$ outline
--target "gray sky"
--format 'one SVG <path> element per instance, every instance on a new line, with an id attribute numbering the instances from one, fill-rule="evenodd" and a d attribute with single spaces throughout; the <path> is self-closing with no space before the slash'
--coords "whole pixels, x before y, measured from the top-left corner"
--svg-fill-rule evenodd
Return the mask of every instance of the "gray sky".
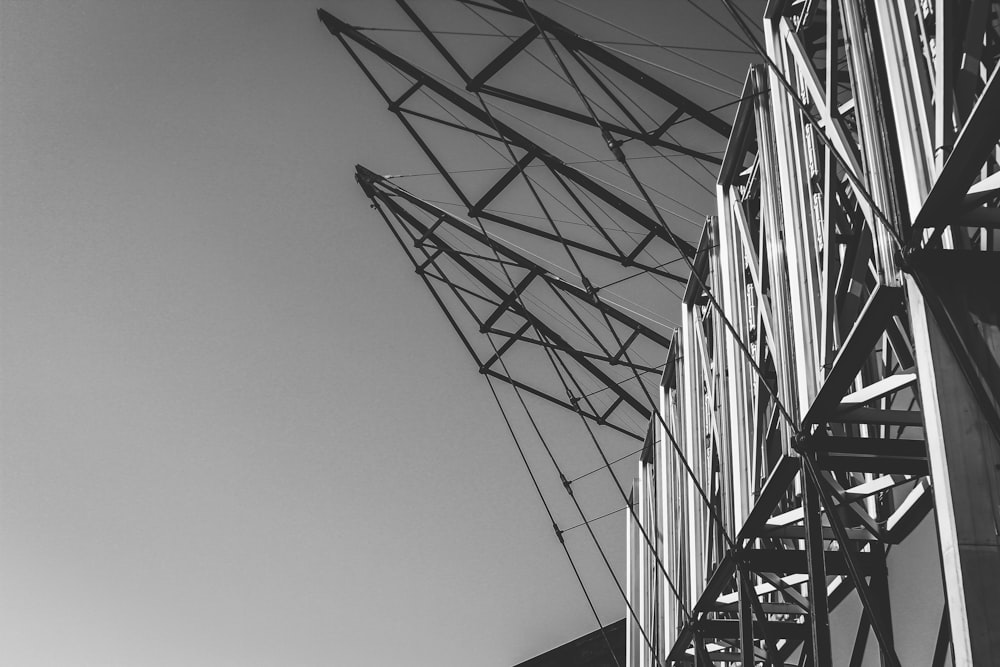
<path id="1" fill-rule="evenodd" d="M 235 665 L 510 665 L 593 629 L 594 625 L 484 384 L 395 244 L 352 181 L 356 161 L 396 174 L 428 167 L 315 15 L 316 1 L 295 0 L 1 0 L 0 5 L 0 233 L 0 400 L 0 640 L 5 665 Z M 605 621 L 621 618 L 624 609 L 591 555 L 582 555 Z M 387 3 L 342 0 L 322 5 L 358 23 L 377 24 L 388 16 Z M 623 546 L 624 522 L 604 523 L 600 534 Z M 675 26 L 673 39 L 696 41 Z"/>

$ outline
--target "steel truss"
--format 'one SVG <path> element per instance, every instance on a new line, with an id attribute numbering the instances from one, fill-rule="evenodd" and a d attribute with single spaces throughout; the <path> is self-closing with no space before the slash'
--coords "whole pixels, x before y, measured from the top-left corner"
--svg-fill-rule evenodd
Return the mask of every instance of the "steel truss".
<path id="1" fill-rule="evenodd" d="M 718 246 L 700 277 L 688 282 L 682 326 L 660 388 L 664 427 L 644 458 L 635 489 L 645 506 L 640 521 L 662 526 L 669 577 L 689 582 L 682 601 L 671 599 L 643 544 L 633 543 L 631 594 L 648 610 L 644 621 L 664 638 L 659 656 L 633 641 L 633 665 L 742 663 L 833 665 L 830 612 L 851 595 L 861 607 L 853 651 L 843 664 L 861 665 L 872 640 L 883 664 L 901 665 L 889 601 L 886 556 L 935 507 L 946 601 L 937 640 L 921 663 L 939 665 L 1000 665 L 1000 485 L 995 471 L 1000 470 L 1000 282 L 1000 174 L 997 166 L 1000 109 L 998 2 L 771 2 L 764 20 L 767 63 L 750 69 L 745 90 L 761 93 L 741 105 L 718 180 L 718 215 L 705 239 Z M 703 503 L 671 443 L 670 431 L 680 439 L 716 510 Z M 721 312 L 704 304 L 705 286 L 722 302 Z M 740 341 L 723 327 L 723 318 L 735 323 Z"/>
<path id="2" fill-rule="evenodd" d="M 682 253 L 693 257 L 694 248 L 681 231 L 671 234 L 642 204 L 638 204 L 620 187 L 597 178 L 557 157 L 552 148 L 543 145 L 493 111 L 486 100 L 497 99 L 555 118 L 599 127 L 604 142 L 621 155 L 623 142 L 634 141 L 654 150 L 664 149 L 716 166 L 721 158 L 692 147 L 693 141 L 671 141 L 671 131 L 683 130 L 685 139 L 695 137 L 718 144 L 718 139 L 729 135 L 730 125 L 711 112 L 622 59 L 566 29 L 552 19 L 513 0 L 498 0 L 492 4 L 464 2 L 524 22 L 525 32 L 472 77 L 407 4 L 397 0 L 466 85 L 461 91 L 364 35 L 362 31 L 320 9 L 319 16 L 331 33 L 337 37 L 383 96 L 389 108 L 415 140 L 471 217 L 545 241 L 564 243 L 582 253 L 682 283 L 682 275 L 658 266 Z M 487 82 L 499 78 L 516 56 L 541 39 L 555 41 L 579 67 L 578 73 L 606 98 L 607 105 L 632 121 L 627 127 L 601 106 L 594 104 L 592 116 Z M 533 166 L 542 166 L 552 179 L 560 198 L 573 203 L 585 220 L 600 236 L 593 242 L 578 241 L 565 231 L 531 224 L 489 208 Z M 419 119 L 486 140 L 509 161 L 507 172 L 476 193 L 461 185 L 413 119 Z M 392 94 L 386 80 L 360 57 L 359 50 L 374 56 L 405 81 L 401 94 Z M 645 125 L 636 106 L 637 101 L 657 100 L 662 111 L 658 117 L 647 112 L 655 106 L 647 104 Z M 627 221 L 634 231 L 624 242 L 615 236 L 614 224 Z M 435 104 L 434 113 L 415 108 L 420 93 Z M 644 260 L 644 256 L 657 258 L 656 264 Z"/>
<path id="3" fill-rule="evenodd" d="M 493 239 L 483 228 L 422 200 L 360 165 L 357 169 L 357 179 L 394 234 L 424 282 L 476 362 L 481 373 L 510 384 L 631 437 L 643 440 L 651 412 L 639 379 L 649 373 L 654 380 L 662 368 L 639 362 L 634 350 L 643 348 L 664 354 L 670 339 L 655 327 L 648 326 L 612 300 L 555 276 L 530 258 Z M 512 376 L 508 360 L 523 350 L 551 354 L 575 391 L 571 395 L 528 375 Z M 487 334 L 490 346 L 484 349 L 476 334 Z M 596 385 L 606 391 L 590 393 L 583 388 Z M 545 304 L 553 299 L 561 306 L 558 312 Z"/>
<path id="4" fill-rule="evenodd" d="M 887 551 L 907 548 L 907 537 L 934 511 L 945 596 L 933 651 L 919 659 L 934 665 L 1000 665 L 1000 280 L 1000 167 L 997 162 L 1000 119 L 1000 3 L 977 0 L 844 0 L 769 2 L 764 21 L 763 64 L 750 68 L 732 129 L 710 112 L 518 1 L 471 4 L 524 22 L 524 33 L 472 75 L 403 2 L 409 16 L 464 83 L 465 92 L 454 89 L 325 12 L 319 16 L 357 60 L 464 207 L 467 217 L 444 210 L 360 166 L 357 177 L 483 372 L 617 430 L 647 439 L 633 493 L 636 511 L 629 523 L 629 603 L 639 614 L 629 625 L 630 665 L 741 663 L 832 665 L 831 614 L 849 600 L 858 610 L 850 666 L 865 664 L 870 645 L 884 664 L 901 665 L 889 593 Z M 595 129 L 624 166 L 623 142 L 668 149 L 706 164 L 718 162 L 704 143 L 674 140 L 667 132 L 683 117 L 709 134 L 730 136 L 716 186 L 718 212 L 695 243 L 665 225 L 663 217 L 564 161 L 492 112 L 485 100 L 491 97 Z M 661 264 L 687 257 L 694 269 L 681 299 L 681 327 L 671 336 L 596 289 L 583 269 L 570 279 L 502 240 L 498 228 L 606 262 L 678 282 L 679 275 Z M 579 111 L 489 82 L 538 39 L 552 40 L 631 122 Z M 482 138 L 508 157 L 503 176 L 472 191 L 452 174 L 412 121 L 416 117 Z M 491 204 L 539 165 L 596 234 L 588 239 L 564 233 L 549 214 L 546 226 L 491 210 Z M 521 349 L 553 356 L 571 379 L 569 394 L 504 364 Z M 649 125 L 607 81 L 638 86 L 670 108 Z M 355 51 L 359 46 L 407 80 L 402 93 L 392 93 Z M 647 379 L 660 371 L 650 354 L 666 359 L 659 385 L 659 412 L 649 411 Z M 419 93 L 435 97 L 444 117 L 406 106 Z M 611 216 L 628 229 L 626 246 L 606 221 Z"/>
<path id="5" fill-rule="evenodd" d="M 460 62 L 465 54 L 449 50 L 406 1 L 396 0 L 415 27 L 446 63 L 460 87 L 368 37 L 363 31 L 321 9 L 318 17 L 350 54 L 440 176 L 458 206 L 449 209 L 411 193 L 365 167 L 358 166 L 357 179 L 399 241 L 483 374 L 578 413 L 598 424 L 643 441 L 656 404 L 656 383 L 674 329 L 644 310 L 629 289 L 645 280 L 659 307 L 665 290 L 684 285 L 683 259 L 697 258 L 692 237 L 677 211 L 684 203 L 650 188 L 656 209 L 650 210 L 628 175 L 652 176 L 618 166 L 600 176 L 557 155 L 583 150 L 524 119 L 553 120 L 599 132 L 594 148 L 623 158 L 638 147 L 674 167 L 674 174 L 691 180 L 690 168 L 716 169 L 722 157 L 696 148 L 700 144 L 717 148 L 732 129 L 719 115 L 604 48 L 585 39 L 544 14 L 518 1 L 463 2 L 490 22 L 503 19 L 506 32 L 521 32 L 476 72 Z M 586 112 L 517 89 L 527 83 L 518 73 L 504 75 L 520 59 L 542 60 L 528 49 L 555 53 L 565 68 L 555 74 L 587 97 Z M 435 133 L 445 128 L 449 139 L 474 139 L 472 147 L 493 157 L 498 175 L 462 180 L 448 160 L 463 151 L 435 149 Z M 535 371 L 552 362 L 567 388 Z M 518 200 L 533 200 L 516 212 L 503 209 Z M 523 119 L 504 110 L 524 108 Z M 532 244 L 530 253 L 509 239 Z"/>

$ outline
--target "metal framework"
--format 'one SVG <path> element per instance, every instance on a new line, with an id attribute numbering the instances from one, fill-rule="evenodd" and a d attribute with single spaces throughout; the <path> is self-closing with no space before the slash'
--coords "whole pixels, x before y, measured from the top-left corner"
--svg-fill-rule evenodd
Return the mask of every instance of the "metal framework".
<path id="1" fill-rule="evenodd" d="M 997 143 L 1000 133 L 997 2 L 771 2 L 765 17 L 766 63 L 750 69 L 746 91 L 761 93 L 741 105 L 718 180 L 718 211 L 705 238 L 717 246 L 702 274 L 688 281 L 682 325 L 661 384 L 662 426 L 635 483 L 647 527 L 662 526 L 667 572 L 651 567 L 648 547 L 633 539 L 631 593 L 648 610 L 643 621 L 664 639 L 652 652 L 632 639 L 633 665 L 721 662 L 832 665 L 831 611 L 851 596 L 860 608 L 855 645 L 836 664 L 862 665 L 872 639 L 883 664 L 945 664 L 949 651 L 954 665 L 1000 664 L 1000 476 L 1000 374 L 1000 277 Z M 906 537 L 934 506 L 946 600 L 936 600 L 945 616 L 923 656 L 896 644 L 888 591 L 887 550 L 907 548 Z M 687 582 L 679 600 L 667 595 L 664 577 Z M 705 305 L 706 289 L 716 294 L 721 310 Z"/>
<path id="2" fill-rule="evenodd" d="M 562 241 L 579 251 L 680 282 L 683 277 L 641 261 L 644 254 L 670 260 L 669 253 L 657 252 L 657 240 L 674 247 L 674 251 L 693 256 L 693 247 L 680 232 L 670 233 L 642 204 L 637 205 L 615 184 L 606 182 L 566 163 L 553 152 L 493 112 L 485 100 L 493 97 L 543 114 L 599 128 L 603 141 L 618 154 L 624 141 L 636 141 L 654 150 L 667 149 L 715 166 L 722 161 L 717 156 L 694 148 L 692 136 L 727 137 L 732 127 L 708 110 L 610 52 L 586 40 L 541 13 L 513 0 L 497 0 L 493 6 L 472 2 L 459 3 L 481 7 L 527 24 L 525 32 L 472 77 L 404 1 L 398 2 L 463 81 L 465 90 L 459 90 L 367 37 L 363 32 L 320 9 L 319 16 L 329 30 L 339 39 L 385 99 L 388 106 L 419 145 L 471 217 L 551 241 Z M 589 115 L 515 91 L 486 83 L 500 77 L 518 54 L 526 52 L 530 44 L 544 39 L 547 45 L 557 42 L 579 67 L 578 75 L 586 77 L 594 89 L 588 100 L 603 92 L 608 104 L 588 103 Z M 584 243 L 563 232 L 525 224 L 488 208 L 532 165 L 543 165 L 558 185 L 558 196 L 574 203 L 600 235 L 599 243 Z M 452 130 L 488 140 L 509 163 L 507 171 L 477 195 L 461 185 L 415 123 L 415 118 L 446 126 Z M 401 94 L 395 96 L 358 54 L 359 47 L 389 65 L 406 83 Z M 622 243 L 609 228 L 607 211 L 638 226 L 642 233 L 637 242 Z M 415 107 L 420 92 L 437 107 L 432 114 Z M 608 107 L 629 119 L 629 125 L 620 124 Z M 683 141 L 673 139 L 672 129 L 684 132 Z M 622 87 L 632 86 L 632 95 Z M 662 108 L 658 115 L 649 112 Z"/>
<path id="3" fill-rule="evenodd" d="M 359 165 L 356 178 L 390 228 L 484 375 L 506 382 L 564 408 L 578 411 L 586 418 L 641 440 L 645 435 L 635 427 L 647 423 L 652 413 L 639 379 L 649 373 L 654 380 L 661 368 L 643 363 L 635 351 L 644 346 L 664 353 L 670 339 L 656 327 L 648 325 L 609 298 L 557 277 L 530 258 L 493 239 L 485 230 L 419 198 Z M 511 375 L 509 360 L 523 349 L 544 364 L 544 355 L 552 355 L 576 392 L 570 395 L 529 375 Z M 476 334 L 488 334 L 491 347 L 483 349 Z M 582 388 L 596 385 L 605 390 L 599 396 Z M 545 303 L 554 299 L 560 308 L 556 311 Z"/>
<path id="4" fill-rule="evenodd" d="M 556 21 L 518 1 L 462 2 L 493 27 L 503 19 L 504 34 L 521 32 L 475 73 L 460 62 L 462 54 L 449 50 L 405 0 L 396 2 L 461 83 L 460 87 L 377 42 L 357 28 L 321 9 L 318 17 L 347 50 L 439 174 L 453 205 L 425 200 L 364 166 L 357 166 L 357 180 L 391 229 L 483 374 L 583 415 L 597 424 L 643 441 L 656 406 L 656 385 L 673 329 L 656 311 L 664 296 L 685 283 L 684 260 L 696 257 L 688 205 L 647 183 L 664 174 L 624 162 L 625 143 L 643 148 L 680 179 L 705 181 L 691 169 L 717 169 L 721 152 L 698 150 L 699 143 L 718 148 L 732 129 L 719 115 L 606 49 L 577 35 Z M 575 87 L 585 99 L 585 112 L 518 89 L 530 83 L 517 73 L 504 75 L 519 59 L 532 58 L 554 73 L 553 82 Z M 463 179 L 450 164 L 474 150 L 493 158 L 498 167 Z M 610 150 L 622 160 L 598 173 L 560 156 Z M 546 119 L 598 131 L 597 141 L 587 146 L 579 136 L 557 137 L 541 126 Z M 530 51 L 555 53 L 560 72 Z M 555 366 L 555 379 L 536 372 L 540 365 Z M 451 150 L 440 140 L 442 127 Z"/>
<path id="5" fill-rule="evenodd" d="M 737 663 L 745 665 L 1000 664 L 1000 82 L 1000 3 L 981 0 L 773 0 L 765 11 L 761 64 L 750 67 L 732 126 L 696 102 L 519 1 L 465 2 L 523 25 L 523 33 L 473 75 L 404 2 L 399 3 L 466 87 L 457 90 L 322 10 L 322 22 L 345 45 L 458 198 L 463 215 L 424 199 L 361 166 L 357 180 L 392 230 L 483 373 L 580 414 L 587 420 L 645 441 L 629 519 L 627 600 L 630 666 Z M 698 240 L 681 232 L 631 168 L 623 144 L 667 151 L 717 170 L 716 209 Z M 898 646 L 890 583 L 894 558 L 929 515 L 934 517 L 943 595 L 930 601 L 941 613 L 924 647 Z M 558 158 L 551 145 L 501 119 L 489 97 L 595 130 L 634 183 L 628 192 Z M 576 67 L 561 70 L 579 94 L 585 113 L 499 83 L 504 68 L 539 40 Z M 681 295 L 677 331 L 652 323 L 626 301 L 588 278 L 606 266 L 603 283 L 634 270 L 664 287 L 680 283 L 679 262 L 693 270 Z M 433 149 L 414 117 L 491 144 L 506 163 L 499 178 L 462 184 Z M 519 184 L 545 214 L 535 221 L 490 208 Z M 405 83 L 398 95 L 357 54 L 358 47 L 392 69 Z M 542 191 L 567 202 L 587 234 L 562 225 Z M 560 389 L 533 371 L 531 359 L 547 359 L 565 381 Z M 511 243 L 504 233 L 548 249 L 544 257 Z M 552 268 L 553 248 L 565 253 L 575 270 Z M 830 632 L 851 622 L 848 649 Z M 436 104 L 435 114 L 412 106 L 419 93 Z M 669 131 L 684 118 L 694 134 L 680 138 Z M 730 139 L 722 160 L 711 151 L 724 134 Z M 549 181 L 527 176 L 531 167 L 541 168 Z M 651 406 L 658 373 L 658 410 Z"/>

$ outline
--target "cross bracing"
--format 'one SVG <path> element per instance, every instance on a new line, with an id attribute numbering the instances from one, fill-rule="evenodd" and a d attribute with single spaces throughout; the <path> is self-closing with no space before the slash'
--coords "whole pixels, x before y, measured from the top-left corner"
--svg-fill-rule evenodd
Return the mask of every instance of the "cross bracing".
<path id="1" fill-rule="evenodd" d="M 662 358 L 669 343 L 670 330 L 637 316 L 627 305 L 617 303 L 614 294 L 604 294 L 556 276 L 526 256 L 492 238 L 484 229 L 430 204 L 359 165 L 358 180 L 393 231 L 408 256 L 474 358 L 481 373 L 523 389 L 567 409 L 579 410 L 587 418 L 642 440 L 644 433 L 635 433 L 635 424 L 645 424 L 652 414 L 641 388 L 643 380 L 653 388 L 662 364 L 642 360 Z M 576 392 L 569 396 L 559 387 L 550 388 L 531 377 L 511 377 L 508 367 L 524 347 L 537 356 L 543 351 L 556 357 Z M 603 386 L 603 392 L 585 392 L 583 386 Z M 476 344 L 484 333 L 491 337 L 488 345 Z"/>
<path id="2" fill-rule="evenodd" d="M 445 83 L 323 12 L 324 23 L 349 47 L 458 200 L 438 205 L 359 167 L 359 180 L 408 253 L 484 374 L 573 411 L 584 421 L 637 436 L 645 446 L 628 505 L 627 617 L 630 664 L 911 664 L 992 664 L 1000 661 L 1000 483 L 1000 338 L 998 177 L 1000 5 L 993 2 L 827 1 L 769 2 L 761 34 L 729 0 L 722 2 L 761 62 L 749 69 L 732 123 L 668 86 L 659 86 L 523 2 L 469 4 L 506 22 L 510 43 L 474 69 L 448 49 L 407 4 L 407 13 L 461 83 Z M 919 649 L 896 642 L 901 633 L 889 586 L 893 558 L 911 547 L 910 535 L 933 513 L 944 595 L 933 599 L 941 614 Z M 479 180 L 459 178 L 414 119 L 442 126 L 489 146 L 499 161 Z M 543 44 L 567 95 L 558 103 L 545 91 L 519 91 L 502 70 Z M 699 236 L 688 226 L 676 184 L 701 180 L 711 172 L 717 209 Z M 564 152 L 584 144 L 562 141 L 533 123 L 526 129 L 498 100 L 588 131 L 600 141 L 582 157 Z M 644 320 L 626 300 L 607 295 L 613 285 L 637 286 L 636 274 L 655 292 L 671 293 L 670 322 Z M 391 92 L 355 52 L 360 47 L 404 79 L 401 92 Z M 564 383 L 547 385 L 515 347 L 543 354 Z M 830 619 L 855 614 L 849 652 L 837 654 Z M 640 173 L 635 166 L 654 154 L 681 173 Z M 403 106 L 420 95 L 433 100 L 434 112 Z M 576 165 L 589 160 L 613 170 L 600 176 Z M 603 404 L 582 405 L 581 396 L 602 395 Z M 728 134 L 724 155 L 713 148 Z"/>
<path id="3" fill-rule="evenodd" d="M 696 610 L 694 618 L 679 612 L 637 543 L 632 595 L 648 601 L 646 623 L 661 626 L 667 662 L 838 665 L 831 642 L 831 614 L 848 600 L 861 607 L 854 644 L 842 664 L 861 665 L 874 649 L 883 664 L 993 664 L 999 657 L 1000 548 L 996 531 L 997 486 L 988 473 L 998 463 L 997 298 L 997 183 L 997 3 L 771 3 L 764 21 L 763 64 L 750 68 L 746 91 L 769 91 L 741 104 L 718 180 L 718 214 L 707 235 L 720 245 L 704 277 L 689 282 L 677 355 L 662 384 L 665 428 L 637 478 L 643 521 L 667 525 L 662 550 L 669 555 L 671 574 L 692 584 L 683 602 Z M 944 583 L 941 616 L 921 654 L 896 643 L 886 553 L 908 548 L 907 536 L 935 506 Z M 722 313 L 708 313 L 698 299 L 703 283 L 715 290 L 764 373 L 751 370 L 735 342 L 718 335 Z M 721 511 L 710 515 L 670 450 L 668 429 L 682 434 L 702 484 L 709 485 Z M 664 659 L 634 645 L 638 664 L 656 664 Z M 774 408 L 778 401 L 787 406 L 791 420 Z"/>
<path id="4" fill-rule="evenodd" d="M 683 281 L 684 272 L 664 269 L 657 265 L 693 252 L 692 242 L 704 217 L 699 209 L 666 194 L 651 192 L 671 224 L 672 236 L 636 194 L 626 171 L 607 155 L 609 143 L 618 152 L 625 141 L 646 148 L 644 155 L 673 165 L 674 177 L 704 183 L 704 162 L 714 167 L 720 160 L 718 149 L 731 128 L 723 119 L 615 55 L 579 37 L 535 10 L 525 17 L 519 3 L 497 3 L 491 11 L 507 18 L 516 17 L 526 33 L 471 76 L 404 2 L 407 12 L 449 63 L 462 85 L 432 74 L 330 14 L 321 11 L 321 19 L 352 54 L 447 185 L 451 198 L 471 216 L 552 243 L 565 244 L 577 252 L 650 273 L 675 282 Z M 524 92 L 532 78 L 516 76 L 504 87 L 487 85 L 518 64 L 517 60 L 536 59 L 556 83 L 589 87 L 584 110 L 578 102 L 569 108 L 538 100 L 536 91 Z M 456 168 L 454 156 L 466 157 L 470 151 L 492 157 L 497 171 L 471 176 Z M 504 210 L 505 205 L 525 197 L 539 200 L 530 213 L 550 217 L 555 224 L 527 223 L 522 217 Z M 579 124 L 585 131 L 553 136 L 543 123 L 554 118 L 563 126 Z M 540 59 L 556 40 L 566 59 L 547 63 Z M 447 128 L 448 144 L 433 141 L 441 127 Z M 700 143 L 712 146 L 714 154 L 692 148 Z M 573 57 L 576 69 L 557 70 Z M 579 227 L 589 229 L 591 237 L 580 239 Z M 646 163 L 639 161 L 634 168 L 641 177 Z M 582 167 L 580 158 L 592 158 L 593 165 Z M 558 224 L 569 215 L 575 227 Z M 533 41 L 540 57 L 528 50 Z M 529 174 L 533 184 L 524 192 Z M 664 140 L 672 136 L 683 144 Z"/>

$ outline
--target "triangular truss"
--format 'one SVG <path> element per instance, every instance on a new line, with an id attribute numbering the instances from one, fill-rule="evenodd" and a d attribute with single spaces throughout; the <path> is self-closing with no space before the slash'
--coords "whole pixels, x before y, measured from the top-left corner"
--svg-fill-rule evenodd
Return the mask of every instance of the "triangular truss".
<path id="1" fill-rule="evenodd" d="M 719 248 L 687 286 L 680 339 L 663 380 L 664 424 L 637 481 L 644 526 L 670 525 L 659 546 L 669 561 L 667 578 L 691 583 L 679 600 L 672 597 L 641 543 L 635 543 L 633 593 L 650 611 L 645 629 L 665 638 L 654 652 L 636 643 L 632 652 L 653 663 L 831 664 L 830 611 L 855 593 L 862 609 L 849 665 L 862 665 L 868 644 L 875 643 L 884 664 L 901 664 L 890 613 L 885 553 L 900 544 L 933 508 L 931 488 L 944 495 L 944 523 L 958 526 L 958 539 L 942 530 L 941 549 L 971 554 L 943 560 L 950 600 L 975 600 L 980 614 L 995 614 L 996 548 L 987 567 L 982 550 L 992 525 L 985 509 L 997 502 L 984 473 L 999 461 L 997 348 L 998 198 L 1000 3 L 773 2 L 764 23 L 768 63 L 751 69 L 738 115 L 719 178 L 720 210 L 706 242 Z M 997 634 L 980 618 L 952 610 L 943 606 L 926 664 L 944 665 L 949 652 L 988 656 Z M 976 573 L 977 584 L 949 577 L 949 567 Z M 706 288 L 716 295 L 732 328 L 706 299 Z M 972 486 L 951 491 L 958 478 Z"/>
<path id="2" fill-rule="evenodd" d="M 626 434 L 641 439 L 650 416 L 654 390 L 669 341 L 669 330 L 638 315 L 626 305 L 585 285 L 556 276 L 535 261 L 492 237 L 480 226 L 422 200 L 384 178 L 359 165 L 357 179 L 383 217 L 476 362 L 479 371 Z M 509 368 L 549 366 L 552 361 L 564 375 L 565 387 L 528 372 L 513 378 Z"/>
<path id="3" fill-rule="evenodd" d="M 612 51 L 586 39 L 522 2 L 456 2 L 509 40 L 489 54 L 447 45 L 408 2 L 397 3 L 432 50 L 447 63 L 446 73 L 434 73 L 322 9 L 318 15 L 374 85 L 441 179 L 414 195 L 395 184 L 395 178 L 359 167 L 358 179 L 385 216 L 483 372 L 642 440 L 656 401 L 656 380 L 673 329 L 661 314 L 676 307 L 694 245 L 712 191 L 704 186 L 721 161 L 717 151 L 732 128 L 721 116 Z M 526 348 L 555 355 L 569 389 L 543 386 L 519 351 Z M 688 204 L 651 185 L 666 174 L 704 189 Z M 531 90 L 531 78 L 522 76 L 526 63 L 546 73 L 561 92 Z M 463 169 L 472 153 L 495 167 Z M 579 129 L 557 136 L 545 122 Z"/>

